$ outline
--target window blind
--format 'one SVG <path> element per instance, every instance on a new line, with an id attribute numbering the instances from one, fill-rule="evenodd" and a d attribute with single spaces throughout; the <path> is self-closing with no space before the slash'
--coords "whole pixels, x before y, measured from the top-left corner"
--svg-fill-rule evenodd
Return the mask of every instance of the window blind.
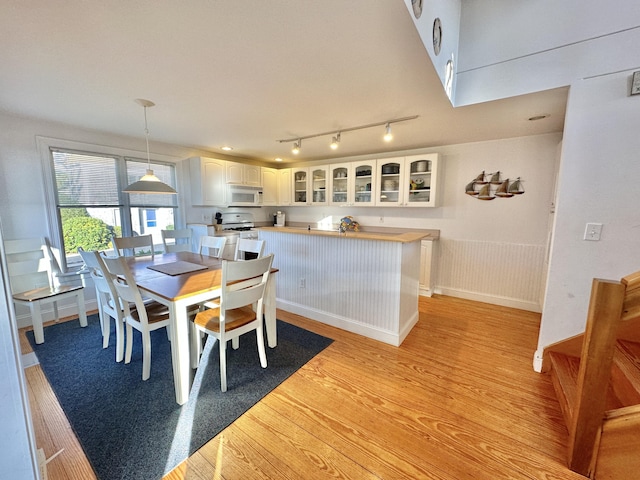
<path id="1" fill-rule="evenodd" d="M 68 207 L 77 205 L 96 206 L 120 206 L 117 177 L 116 157 L 101 156 L 57 150 L 52 150 L 52 155 L 54 166 L 58 203 L 58 207 Z"/>

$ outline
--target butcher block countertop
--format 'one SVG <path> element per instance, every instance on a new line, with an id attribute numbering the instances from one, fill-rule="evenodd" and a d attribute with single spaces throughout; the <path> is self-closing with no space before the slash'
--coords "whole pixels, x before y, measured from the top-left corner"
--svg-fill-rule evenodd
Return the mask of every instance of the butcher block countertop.
<path id="1" fill-rule="evenodd" d="M 284 233 L 333 237 L 375 240 L 394 242 L 407 243 L 424 240 L 439 240 L 439 230 L 427 230 L 391 228 L 371 228 L 361 227 L 360 232 L 348 231 L 345 233 L 340 233 L 335 230 L 326 230 L 315 228 L 310 228 L 306 225 L 291 225 L 293 226 L 277 227 L 273 226 L 259 227 L 262 230 Z"/>

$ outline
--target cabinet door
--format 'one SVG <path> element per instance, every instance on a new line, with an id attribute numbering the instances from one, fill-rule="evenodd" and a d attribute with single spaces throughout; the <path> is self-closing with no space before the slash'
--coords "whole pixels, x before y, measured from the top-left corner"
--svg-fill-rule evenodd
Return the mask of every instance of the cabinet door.
<path id="1" fill-rule="evenodd" d="M 405 157 L 404 194 L 403 205 L 415 207 L 431 207 L 436 206 L 438 161 L 438 154 L 427 154 Z"/>
<path id="2" fill-rule="evenodd" d="M 243 181 L 245 185 L 254 186 L 263 186 L 261 173 L 262 167 L 253 165 L 244 165 L 244 172 Z"/>
<path id="3" fill-rule="evenodd" d="M 352 163 L 353 172 L 352 193 L 355 205 L 360 206 L 370 206 L 375 204 L 375 197 L 373 196 L 376 186 L 375 177 L 376 163 L 375 159 L 366 161 L 356 162 Z"/>
<path id="4" fill-rule="evenodd" d="M 190 182 L 191 188 L 191 204 L 198 206 L 220 206 L 227 204 L 226 193 L 226 162 L 222 160 L 203 157 L 194 157 L 189 159 Z"/>
<path id="5" fill-rule="evenodd" d="M 292 205 L 292 170 L 289 168 L 278 170 L 278 205 L 283 206 Z"/>
<path id="6" fill-rule="evenodd" d="M 263 206 L 274 206 L 278 205 L 278 170 L 276 169 L 266 167 L 261 169 L 262 174 L 263 202 Z"/>
<path id="7" fill-rule="evenodd" d="M 404 157 L 394 158 L 378 159 L 376 163 L 376 205 L 385 206 L 398 206 L 402 204 L 404 200 L 403 195 L 403 186 L 402 182 L 404 177 Z"/>
<path id="8" fill-rule="evenodd" d="M 337 164 L 329 166 L 329 204 L 334 205 L 347 206 L 353 204 L 353 171 L 351 163 L 345 163 L 343 164 Z"/>
<path id="9" fill-rule="evenodd" d="M 315 205 L 327 204 L 328 202 L 327 196 L 328 174 L 328 166 L 315 167 L 309 167 L 310 172 L 311 190 L 312 195 L 311 199 L 311 203 Z"/>
<path id="10" fill-rule="evenodd" d="M 227 162 L 226 175 L 226 179 L 227 183 L 232 184 L 243 184 L 244 180 L 244 165 L 239 163 Z"/>
<path id="11" fill-rule="evenodd" d="M 308 191 L 309 177 L 307 168 L 292 168 L 293 182 L 293 196 L 292 205 L 308 205 Z"/>

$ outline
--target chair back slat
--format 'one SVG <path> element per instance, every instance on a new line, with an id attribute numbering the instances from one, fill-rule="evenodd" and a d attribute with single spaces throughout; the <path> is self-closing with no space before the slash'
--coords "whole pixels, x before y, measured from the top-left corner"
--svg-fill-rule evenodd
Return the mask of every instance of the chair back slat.
<path id="1" fill-rule="evenodd" d="M 184 251 L 191 251 L 192 230 L 188 228 L 184 229 L 170 230 L 161 230 L 162 239 L 164 247 L 166 253 L 170 253 Z M 174 242 L 169 242 L 166 240 L 171 240 Z"/>
<path id="2" fill-rule="evenodd" d="M 223 261 L 221 304 L 223 310 L 228 310 L 254 304 L 254 303 L 262 300 L 266 286 L 273 259 L 273 255 L 268 256 L 242 262 L 233 262 Z"/>
<path id="3" fill-rule="evenodd" d="M 200 237 L 198 250 L 199 254 L 203 254 L 203 249 L 207 247 L 207 255 L 218 258 L 222 258 L 223 252 L 226 244 L 227 238 L 224 236 L 210 236 L 206 235 Z"/>
<path id="4" fill-rule="evenodd" d="M 245 253 L 251 253 L 257 255 L 257 259 L 258 258 L 262 257 L 264 252 L 265 242 L 264 240 L 251 239 L 247 239 L 239 238 L 236 247 L 235 255 L 234 260 L 246 260 Z"/>
<path id="5" fill-rule="evenodd" d="M 154 254 L 154 248 L 152 234 L 142 235 L 130 237 L 113 237 L 113 242 L 117 255 L 128 256 L 149 255 L 153 258 Z"/>
<path id="6" fill-rule="evenodd" d="M 114 276 L 113 283 L 117 292 L 118 296 L 122 301 L 125 311 L 125 315 L 130 316 L 130 304 L 134 304 L 138 313 L 140 323 L 147 323 L 147 318 L 145 305 L 141 294 L 136 284 L 132 273 L 124 257 L 108 257 L 103 255 L 102 259 L 109 273 Z"/>

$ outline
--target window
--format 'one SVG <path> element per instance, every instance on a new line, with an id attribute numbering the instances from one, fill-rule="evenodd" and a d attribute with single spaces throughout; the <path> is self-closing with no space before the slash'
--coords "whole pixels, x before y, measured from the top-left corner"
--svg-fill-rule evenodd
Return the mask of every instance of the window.
<path id="1" fill-rule="evenodd" d="M 115 155 L 108 155 L 55 148 L 50 148 L 56 210 L 55 229 L 59 237 L 54 244 L 60 245 L 60 258 L 63 268 L 81 264 L 81 258 L 77 253 L 77 249 L 109 251 L 113 249 L 111 242 L 113 236 L 152 234 L 155 244 L 162 245 L 161 229 L 174 228 L 177 205 L 176 195 L 140 194 L 126 194 L 121 191 L 125 186 L 136 181 L 145 173 L 148 166 L 145 160 Z M 174 164 L 152 163 L 151 167 L 156 175 L 165 183 L 175 186 L 175 168 Z"/>

